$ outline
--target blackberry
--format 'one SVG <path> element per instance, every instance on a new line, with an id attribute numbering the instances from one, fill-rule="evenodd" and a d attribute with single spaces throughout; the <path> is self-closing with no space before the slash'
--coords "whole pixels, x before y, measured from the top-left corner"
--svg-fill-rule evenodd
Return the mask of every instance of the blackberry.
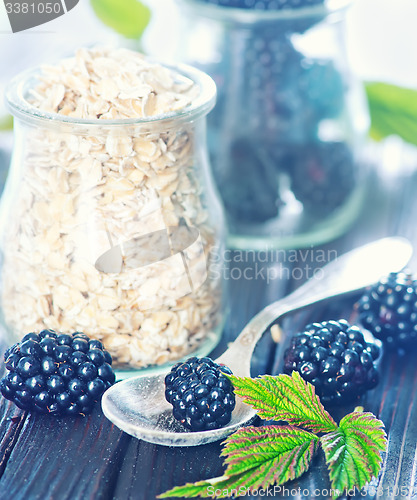
<path id="1" fill-rule="evenodd" d="M 363 326 L 372 332 L 374 336 L 391 345 L 403 346 L 417 342 L 417 280 L 414 280 L 411 274 L 404 272 L 398 273 L 391 273 L 366 290 L 356 306 L 359 314 L 359 320 Z"/>
<path id="2" fill-rule="evenodd" d="M 298 54 L 287 40 L 279 36 L 272 30 L 262 34 L 257 30 L 251 30 L 249 36 L 238 30 L 229 35 L 229 47 L 239 44 L 239 59 L 242 63 L 238 78 L 233 74 L 235 70 L 234 60 L 236 55 L 228 48 L 223 55 L 223 63 L 219 66 L 207 69 L 217 82 L 219 99 L 217 105 L 209 117 L 209 141 L 216 181 L 232 226 L 248 223 L 253 224 L 270 220 L 278 216 L 281 205 L 279 178 L 271 154 L 277 149 L 277 137 L 282 137 L 285 132 L 298 130 L 298 116 L 294 108 L 291 95 L 291 85 L 283 84 L 288 80 L 294 57 L 298 58 Z M 271 143 L 271 147 L 266 147 L 267 140 Z M 245 102 L 244 106 L 237 105 L 240 102 Z"/>
<path id="3" fill-rule="evenodd" d="M 299 333 L 292 338 L 290 346 L 286 351 L 284 357 L 284 373 L 290 374 L 294 371 L 298 371 L 303 379 L 314 385 L 317 393 L 323 403 L 335 403 L 351 401 L 377 385 L 379 376 L 374 362 L 379 356 L 380 350 L 375 344 L 366 343 L 362 333 L 358 327 L 352 326 L 345 320 L 333 321 L 333 320 L 307 325 L 304 332 Z"/>
<path id="4" fill-rule="evenodd" d="M 235 406 L 235 397 L 232 385 L 228 378 L 224 375 L 233 373 L 228 367 L 218 364 L 206 357 L 200 358 L 192 357 L 183 363 L 176 364 L 165 378 L 165 396 L 167 400 L 173 407 L 173 417 L 179 421 L 188 429 L 194 431 L 210 430 L 222 427 L 230 421 L 232 412 Z"/>
<path id="5" fill-rule="evenodd" d="M 325 215 L 342 205 L 352 192 L 356 184 L 356 172 L 354 159 L 351 150 L 347 144 L 342 142 L 319 142 L 302 145 L 302 147 L 293 148 L 286 156 L 286 162 L 291 181 L 291 186 L 294 194 L 308 212 Z"/>
<path id="6" fill-rule="evenodd" d="M 295 48 L 288 33 L 282 33 L 273 25 L 260 28 L 254 27 L 247 32 L 235 31 L 234 36 L 239 42 L 239 54 L 235 54 L 241 61 L 238 78 L 234 74 L 222 79 L 217 77 L 221 87 L 226 86 L 229 105 L 236 100 L 245 105 L 235 106 L 233 126 L 241 135 L 245 129 L 249 137 L 253 136 L 262 146 L 267 140 L 273 147 L 278 142 L 285 146 L 289 142 L 298 144 L 313 140 L 317 136 L 318 125 L 321 120 L 338 116 L 344 104 L 344 83 L 341 75 L 331 60 L 311 59 Z M 231 70 L 233 59 L 233 52 L 225 58 L 224 73 Z M 230 125 L 230 116 L 222 118 L 227 120 Z"/>
<path id="7" fill-rule="evenodd" d="M 225 167 L 219 187 L 223 196 L 225 208 L 231 218 L 241 222 L 262 222 L 277 216 L 280 204 L 278 186 L 278 178 L 275 172 L 267 162 L 263 161 L 261 149 L 248 138 L 238 138 L 231 145 L 229 164 Z"/>
<path id="8" fill-rule="evenodd" d="M 323 119 L 336 118 L 343 112 L 345 101 L 346 84 L 340 71 L 336 67 L 333 61 L 329 59 L 316 59 L 304 57 L 300 62 L 298 70 L 299 74 L 297 82 L 299 91 L 302 97 L 303 103 L 305 107 L 303 117 L 304 119 L 316 124 Z"/>
<path id="9" fill-rule="evenodd" d="M 4 397 L 12 401 L 22 409 L 41 413 L 57 415 L 65 415 L 88 414 L 107 388 L 115 382 L 115 376 L 111 366 L 111 357 L 99 341 L 90 340 L 84 333 L 76 332 L 71 335 L 59 334 L 52 330 L 43 330 L 39 334 L 33 333 L 26 334 L 20 342 L 7 349 L 4 355 L 5 364 L 9 372 L 0 382 L 0 391 Z"/>

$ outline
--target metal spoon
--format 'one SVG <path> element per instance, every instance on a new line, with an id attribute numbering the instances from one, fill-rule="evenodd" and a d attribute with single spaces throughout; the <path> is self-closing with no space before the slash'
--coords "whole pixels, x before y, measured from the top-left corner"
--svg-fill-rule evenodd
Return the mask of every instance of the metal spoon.
<path id="1" fill-rule="evenodd" d="M 250 321 L 238 337 L 216 361 L 223 363 L 230 367 L 236 376 L 250 376 L 250 366 L 252 353 L 257 342 L 268 327 L 279 320 L 283 315 L 320 301 L 360 290 L 378 281 L 380 277 L 392 271 L 399 271 L 406 265 L 412 253 L 412 248 L 409 242 L 402 238 L 386 238 L 353 250 L 323 267 L 320 279 L 311 279 L 289 295 L 265 308 Z M 171 405 L 164 398 L 164 374 L 151 376 L 139 376 L 119 382 L 106 391 L 102 399 L 102 409 L 107 418 L 128 434 L 152 443 L 170 446 L 195 446 L 222 439 L 240 427 L 250 422 L 255 416 L 255 411 L 237 398 L 236 406 L 229 424 L 223 428 L 207 431 L 193 432 L 185 430 L 183 426 L 173 418 Z"/>

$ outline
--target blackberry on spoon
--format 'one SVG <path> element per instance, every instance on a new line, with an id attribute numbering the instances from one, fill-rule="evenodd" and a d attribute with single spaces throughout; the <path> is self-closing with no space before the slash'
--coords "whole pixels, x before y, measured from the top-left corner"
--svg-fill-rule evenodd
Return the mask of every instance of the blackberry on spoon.
<path id="1" fill-rule="evenodd" d="M 224 426 L 230 421 L 232 412 L 235 406 L 235 397 L 231 382 L 224 374 L 231 374 L 231 370 L 227 367 L 216 363 L 208 357 L 199 358 L 193 356 L 183 363 L 179 363 L 172 368 L 170 372 L 165 378 L 165 396 L 168 402 L 173 405 L 173 417 L 182 423 L 188 430 L 197 431 L 216 429 Z"/>

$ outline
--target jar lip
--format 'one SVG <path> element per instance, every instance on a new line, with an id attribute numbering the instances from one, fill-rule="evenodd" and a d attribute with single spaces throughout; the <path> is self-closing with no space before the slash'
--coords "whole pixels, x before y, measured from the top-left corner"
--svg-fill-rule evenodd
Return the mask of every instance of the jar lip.
<path id="1" fill-rule="evenodd" d="M 344 10 L 349 7 L 353 0 L 324 0 L 323 4 L 298 8 L 289 8 L 277 10 L 272 10 L 248 9 L 224 6 L 207 3 L 200 0 L 178 0 L 189 8 L 198 7 L 199 14 L 213 19 L 245 24 L 249 24 L 261 21 L 270 22 L 285 21 L 289 21 L 319 17 L 325 17 L 330 14 Z"/>
<path id="2" fill-rule="evenodd" d="M 6 105 L 13 116 L 28 122 L 38 122 L 54 124 L 63 124 L 93 127 L 121 126 L 162 125 L 168 122 L 186 122 L 206 115 L 214 106 L 216 99 L 216 85 L 212 78 L 204 72 L 186 64 L 180 64 L 176 65 L 161 63 L 166 67 L 176 72 L 182 77 L 192 80 L 201 89 L 198 95 L 187 107 L 163 114 L 141 118 L 101 119 L 70 117 L 57 113 L 42 111 L 28 101 L 26 95 L 30 88 L 29 83 L 35 79 L 41 74 L 41 66 L 31 68 L 20 73 L 11 80 L 6 87 L 5 96 Z"/>

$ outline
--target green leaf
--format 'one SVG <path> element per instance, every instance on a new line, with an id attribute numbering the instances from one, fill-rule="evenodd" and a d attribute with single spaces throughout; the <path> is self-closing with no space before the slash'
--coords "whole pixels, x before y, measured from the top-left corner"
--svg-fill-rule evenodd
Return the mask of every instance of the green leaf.
<path id="1" fill-rule="evenodd" d="M 233 476 L 249 471 L 253 471 L 251 475 L 246 481 L 244 485 L 256 489 L 260 488 L 264 489 L 273 484 L 282 484 L 299 476 L 307 470 L 319 443 L 319 438 L 311 433 L 293 426 L 273 426 L 249 427 L 240 429 L 226 439 L 224 449 L 220 455 L 226 456 L 224 463 L 228 465 L 224 475 Z"/>
<path id="2" fill-rule="evenodd" d="M 417 90 L 399 87 L 391 84 L 374 82 L 365 85 L 369 106 L 371 118 L 371 128 L 370 133 L 372 138 L 376 140 L 380 140 L 391 135 L 397 135 L 407 142 L 417 145 Z"/>
<path id="3" fill-rule="evenodd" d="M 292 376 L 285 375 L 271 376 L 262 376 L 255 379 L 230 376 L 236 394 L 243 398 L 244 402 L 256 409 L 260 418 L 286 421 L 291 424 L 300 426 L 315 432 L 331 432 L 337 428 L 335 421 L 324 408 L 315 392 L 314 386 L 303 380 L 298 372 L 293 371 Z"/>
<path id="4" fill-rule="evenodd" d="M 382 464 L 381 453 L 386 450 L 387 441 L 383 423 L 371 413 L 363 413 L 356 411 L 341 419 L 338 430 L 321 437 L 321 444 L 325 453 L 333 490 L 338 490 L 339 494 L 334 493 L 335 497 L 339 496 L 346 489 L 356 488 L 361 489 L 374 477 L 378 476 Z"/>
<path id="5" fill-rule="evenodd" d="M 14 129 L 13 128 L 13 119 L 11 115 L 7 115 L 0 117 L 0 131 L 5 131 Z"/>
<path id="6" fill-rule="evenodd" d="M 243 482 L 253 473 L 249 471 L 240 475 L 230 477 L 226 476 L 217 477 L 209 480 L 192 483 L 188 483 L 182 486 L 175 487 L 168 491 L 158 496 L 157 498 L 169 498 L 173 497 L 188 498 L 196 497 L 207 498 L 226 498 L 232 496 L 247 495 L 247 488 L 240 485 L 241 480 Z"/>
<path id="7" fill-rule="evenodd" d="M 159 498 L 178 497 L 191 497 L 195 496 L 220 498 L 235 495 L 241 495 L 261 488 L 265 489 L 274 484 L 282 484 L 303 474 L 308 468 L 319 443 L 319 438 L 310 432 L 290 426 L 244 427 L 227 438 L 222 455 L 226 456 L 225 461 L 227 468 L 224 476 L 207 481 L 186 484 L 185 486 L 176 487 L 159 496 Z"/>
<path id="8" fill-rule="evenodd" d="M 143 33 L 149 22 L 151 17 L 151 12 L 148 7 L 137 0 L 90 0 L 93 9 L 98 17 L 102 22 L 127 38 L 139 39 Z"/>
<path id="9" fill-rule="evenodd" d="M 220 477 L 205 481 L 201 481 L 194 483 L 188 483 L 182 486 L 177 486 L 158 496 L 157 498 L 169 498 L 173 497 L 188 498 L 197 497 L 206 498 L 215 497 L 214 492 L 218 493 L 217 489 L 226 494 L 221 494 L 215 496 L 218 498 L 222 498 L 227 497 L 226 491 L 232 490 L 233 478 L 232 480 L 226 476 L 222 476 Z"/>

